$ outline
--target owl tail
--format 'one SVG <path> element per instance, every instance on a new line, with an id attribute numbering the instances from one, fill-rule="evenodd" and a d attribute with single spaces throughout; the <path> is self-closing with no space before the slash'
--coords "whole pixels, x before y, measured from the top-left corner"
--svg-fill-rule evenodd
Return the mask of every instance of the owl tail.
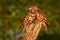
<path id="1" fill-rule="evenodd" d="M 47 23 L 43 23 L 43 27 L 45 32 L 48 32 L 48 28 L 49 24 Z"/>

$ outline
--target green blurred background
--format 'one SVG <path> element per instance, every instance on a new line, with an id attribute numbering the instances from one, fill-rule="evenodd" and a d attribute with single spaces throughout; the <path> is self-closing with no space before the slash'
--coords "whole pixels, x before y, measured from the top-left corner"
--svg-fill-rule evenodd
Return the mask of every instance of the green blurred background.
<path id="1" fill-rule="evenodd" d="M 29 6 L 34 5 L 38 6 L 46 15 L 48 22 L 49 22 L 48 31 L 47 33 L 42 29 L 37 38 L 37 40 L 60 40 L 60 0 L 0 0 L 0 40 L 17 40 L 18 36 L 24 36 L 24 34 L 22 30 L 23 30 L 22 25 L 22 21 L 24 17 L 28 12 L 28 10 Z"/>

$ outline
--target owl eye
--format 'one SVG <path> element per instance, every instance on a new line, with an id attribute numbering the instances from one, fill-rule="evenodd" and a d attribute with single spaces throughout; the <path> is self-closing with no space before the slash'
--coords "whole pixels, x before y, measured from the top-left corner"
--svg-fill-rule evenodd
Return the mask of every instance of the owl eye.
<path id="1" fill-rule="evenodd" d="M 29 8 L 29 10 L 32 10 L 32 8 Z"/>

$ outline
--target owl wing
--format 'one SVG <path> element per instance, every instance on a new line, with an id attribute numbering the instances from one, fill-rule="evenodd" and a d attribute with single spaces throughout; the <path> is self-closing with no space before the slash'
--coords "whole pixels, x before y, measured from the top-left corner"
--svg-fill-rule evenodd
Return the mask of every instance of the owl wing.
<path id="1" fill-rule="evenodd" d="M 26 15 L 23 19 L 23 27 L 28 24 L 28 15 Z"/>
<path id="2" fill-rule="evenodd" d="M 27 25 L 32 23 L 32 21 L 36 18 L 33 17 L 29 14 L 28 14 L 24 17 L 23 21 L 23 25 Z"/>
<path id="3" fill-rule="evenodd" d="M 44 28 L 46 32 L 47 30 L 48 23 L 45 15 L 46 14 L 41 13 L 43 12 L 38 12 L 37 15 L 37 20 L 41 23 L 43 24 L 43 28 Z"/>
<path id="4" fill-rule="evenodd" d="M 46 20 L 46 15 L 42 13 L 41 9 L 40 11 L 37 12 L 37 19 L 41 22 L 46 24 L 47 25 L 48 25 L 47 18 Z"/>

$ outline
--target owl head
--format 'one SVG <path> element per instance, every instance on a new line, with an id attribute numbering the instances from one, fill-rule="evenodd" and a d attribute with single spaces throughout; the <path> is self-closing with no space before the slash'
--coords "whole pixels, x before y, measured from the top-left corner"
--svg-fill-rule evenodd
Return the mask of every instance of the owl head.
<path id="1" fill-rule="evenodd" d="M 29 11 L 33 13 L 35 13 L 39 8 L 37 6 L 33 5 L 29 7 Z"/>

